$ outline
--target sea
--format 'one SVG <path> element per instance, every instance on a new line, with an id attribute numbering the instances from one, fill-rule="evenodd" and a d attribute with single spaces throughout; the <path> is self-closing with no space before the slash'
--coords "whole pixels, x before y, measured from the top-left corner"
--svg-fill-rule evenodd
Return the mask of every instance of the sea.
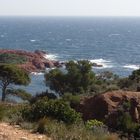
<path id="1" fill-rule="evenodd" d="M 0 17 L 0 49 L 17 49 L 29 51 L 42 50 L 47 52 L 47 58 L 50 59 L 62 61 L 75 60 L 81 60 L 85 59 L 95 63 L 103 65 L 101 68 L 93 67 L 93 71 L 97 72 L 104 71 L 111 71 L 117 74 L 121 77 L 124 77 L 130 75 L 132 71 L 140 68 L 140 17 L 23 17 L 10 17 Z M 31 74 L 32 82 L 28 87 L 23 87 L 29 92 L 33 94 L 39 93 L 46 90 L 47 88 L 44 81 L 44 77 L 43 73 Z"/>

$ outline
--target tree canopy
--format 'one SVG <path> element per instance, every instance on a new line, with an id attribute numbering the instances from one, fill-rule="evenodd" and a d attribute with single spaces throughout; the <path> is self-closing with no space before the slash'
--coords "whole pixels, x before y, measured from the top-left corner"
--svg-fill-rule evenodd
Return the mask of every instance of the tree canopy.
<path id="1" fill-rule="evenodd" d="M 15 65 L 3 64 L 4 65 L 0 65 L 0 82 L 1 80 L 0 84 L 2 88 L 2 101 L 4 101 L 5 100 L 7 87 L 11 84 L 20 85 L 25 85 L 25 86 L 29 84 L 30 82 L 30 78 L 28 74 L 23 70 L 19 68 Z"/>
<path id="2" fill-rule="evenodd" d="M 52 90 L 54 90 L 60 94 L 64 94 L 66 92 L 70 92 L 74 94 L 79 93 L 88 92 L 90 90 L 90 86 L 94 83 L 95 79 L 95 75 L 93 71 L 92 70 L 92 66 L 89 61 L 85 60 L 81 60 L 83 61 L 73 62 L 75 61 L 69 61 L 66 65 L 66 73 L 62 72 L 60 69 L 56 69 L 52 70 L 48 73 L 45 74 L 45 76 L 46 84 L 49 85 Z"/>

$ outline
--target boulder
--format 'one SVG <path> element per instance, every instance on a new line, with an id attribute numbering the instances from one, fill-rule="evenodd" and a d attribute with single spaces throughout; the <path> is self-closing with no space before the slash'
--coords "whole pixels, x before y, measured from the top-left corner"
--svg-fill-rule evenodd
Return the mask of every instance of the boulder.
<path id="1" fill-rule="evenodd" d="M 118 116 L 118 109 L 122 106 L 125 101 L 129 101 L 131 103 L 130 114 L 132 118 L 135 122 L 140 122 L 140 92 L 121 91 L 111 91 L 113 92 L 108 92 L 103 94 L 92 97 L 88 97 L 83 99 L 82 100 L 80 104 L 76 109 L 83 114 L 83 118 L 84 120 L 95 119 L 102 121 L 106 121 L 108 125 L 112 127 L 113 126 L 115 127 Z"/>

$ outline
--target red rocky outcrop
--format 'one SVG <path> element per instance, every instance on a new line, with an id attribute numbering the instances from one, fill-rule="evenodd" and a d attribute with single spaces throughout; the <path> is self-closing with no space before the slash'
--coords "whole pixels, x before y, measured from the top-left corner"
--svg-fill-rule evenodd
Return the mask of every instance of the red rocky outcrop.
<path id="1" fill-rule="evenodd" d="M 136 122 L 140 122 L 140 92 L 121 91 L 120 91 L 112 91 L 114 92 L 109 92 L 99 95 L 92 97 L 88 97 L 83 99 L 77 109 L 79 111 L 83 114 L 83 116 L 84 120 L 93 119 L 97 119 L 102 121 L 106 121 L 107 122 L 109 126 L 114 127 L 116 126 L 116 122 L 118 117 L 118 109 L 122 106 L 125 101 L 129 101 L 131 104 L 130 112 L 132 119 Z"/>
<path id="2" fill-rule="evenodd" d="M 34 52 L 29 52 L 22 50 L 11 50 L 1 49 L 0 52 L 0 54 L 5 54 L 3 53 L 11 54 L 15 54 L 26 57 L 27 58 L 27 62 L 24 64 L 17 65 L 22 68 L 28 72 L 37 72 L 45 70 L 46 67 L 52 68 L 53 67 L 59 67 L 61 64 L 57 61 L 50 60 L 45 58 L 44 56 L 47 55 L 46 52 L 37 50 Z"/>
<path id="3" fill-rule="evenodd" d="M 37 50 L 33 52 L 29 52 L 22 50 L 14 50 L 0 49 L 0 54 L 5 54 L 3 53 L 11 54 L 15 54 L 26 57 L 27 58 L 27 62 L 23 64 L 17 65 L 22 68 L 28 72 L 37 72 L 44 71 L 46 67 L 50 68 L 55 67 L 62 67 L 60 66 L 65 65 L 65 62 L 61 62 L 48 59 L 44 58 L 46 57 L 43 57 L 47 55 L 45 51 L 43 51 Z M 102 65 L 99 65 L 95 63 L 93 63 L 91 64 L 95 67 L 102 67 Z"/>

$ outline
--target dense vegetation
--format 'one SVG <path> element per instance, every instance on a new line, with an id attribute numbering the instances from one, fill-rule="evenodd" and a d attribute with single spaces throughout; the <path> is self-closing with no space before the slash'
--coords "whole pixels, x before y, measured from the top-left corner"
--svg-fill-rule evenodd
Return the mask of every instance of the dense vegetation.
<path id="1" fill-rule="evenodd" d="M 38 107 L 37 106 L 38 102 L 30 106 L 31 105 L 20 104 L 16 104 L 10 105 L 12 104 L 1 103 L 0 106 L 0 120 L 3 121 L 10 122 L 8 123 L 13 124 L 20 125 L 22 128 L 31 130 L 35 132 L 43 133 L 49 136 L 54 140 L 109 140 L 109 139 L 113 140 L 117 140 L 117 135 L 109 134 L 107 129 L 106 128 L 103 123 L 96 120 L 92 120 L 84 123 L 80 118 L 79 114 L 72 110 L 69 106 L 62 102 L 57 101 L 49 101 L 49 103 L 44 99 L 39 101 L 43 103 L 41 104 L 47 103 L 50 108 L 49 111 L 52 112 L 51 108 L 55 109 L 51 115 L 40 116 L 37 114 L 39 110 L 42 111 L 41 109 L 46 108 L 44 106 L 40 105 L 37 111 L 34 109 Z M 28 118 L 32 116 L 32 118 L 34 114 L 34 117 L 39 117 L 37 121 L 31 120 L 27 120 Z M 59 107 L 62 106 L 60 109 L 55 105 L 54 104 L 57 102 L 59 102 Z M 77 121 L 75 118 L 75 116 L 78 116 Z M 27 109 L 31 108 L 31 112 Z M 53 102 L 53 108 L 52 106 L 52 102 Z M 35 108 L 32 107 L 35 105 Z M 66 108 L 65 106 L 62 105 L 66 105 Z M 64 120 L 64 121 L 61 120 L 65 119 Z M 57 114 L 58 116 L 55 115 Z M 76 121 L 72 121 L 75 120 L 76 120 Z"/>
<path id="2" fill-rule="evenodd" d="M 57 69 L 55 69 L 51 71 L 50 72 L 45 74 L 46 83 L 49 84 L 50 88 L 53 90 L 54 90 L 61 95 L 62 95 L 66 92 L 69 92 L 73 94 L 88 92 L 89 92 L 92 84 L 94 83 L 95 79 L 95 75 L 92 71 L 92 66 L 89 62 L 90 61 L 83 61 L 79 61 L 77 62 L 71 61 L 66 64 L 66 72 L 62 72 L 61 70 Z"/>
<path id="3" fill-rule="evenodd" d="M 42 118 L 49 117 L 56 119 L 60 121 L 62 121 L 66 123 L 71 124 L 80 120 L 81 119 L 81 115 L 75 111 L 75 110 L 70 107 L 70 105 L 65 102 L 61 100 L 48 100 L 44 99 L 46 100 L 40 100 L 35 103 L 28 108 L 29 109 L 25 108 L 25 110 L 23 112 L 23 118 L 28 119 L 26 120 L 34 121 L 38 120 Z"/>
<path id="4" fill-rule="evenodd" d="M 120 79 L 120 82 L 119 80 L 118 84 L 121 89 L 133 91 L 140 91 L 140 69 L 133 71 L 131 75 L 128 77 Z"/>
<path id="5" fill-rule="evenodd" d="M 83 60 L 77 62 L 71 61 L 66 64 L 66 69 L 62 71 L 62 70 L 57 68 L 52 70 L 44 75 L 46 84 L 48 87 L 48 84 L 53 91 L 50 94 L 49 91 L 43 92 L 32 97 L 30 94 L 23 90 L 19 89 L 10 89 L 6 88 L 11 84 L 22 85 L 28 85 L 30 81 L 29 75 L 14 65 L 0 65 L 0 75 L 1 85 L 3 85 L 2 90 L 6 82 L 5 96 L 11 94 L 15 96 L 21 97 L 26 102 L 21 104 L 13 104 L 11 105 L 3 103 L 0 104 L 0 120 L 7 121 L 11 123 L 15 123 L 26 129 L 32 129 L 37 132 L 46 134 L 50 136 L 55 140 L 103 140 L 118 140 L 117 136 L 113 136 L 109 133 L 108 128 L 106 122 L 102 122 L 98 120 L 94 120 L 82 121 L 82 114 L 78 113 L 74 108 L 79 105 L 81 97 L 82 98 L 90 95 L 94 96 L 105 92 L 119 89 L 124 90 L 139 91 L 140 83 L 140 70 L 133 71 L 129 77 L 121 78 L 111 72 L 106 71 L 96 74 L 93 72 L 91 62 Z M 140 125 L 132 120 L 130 113 L 129 114 L 131 105 L 129 102 L 124 102 L 124 104 L 118 108 L 118 113 L 119 115 L 116 128 L 110 128 L 116 131 L 120 134 L 126 133 L 129 135 L 140 135 L 136 132 L 138 132 Z"/>

